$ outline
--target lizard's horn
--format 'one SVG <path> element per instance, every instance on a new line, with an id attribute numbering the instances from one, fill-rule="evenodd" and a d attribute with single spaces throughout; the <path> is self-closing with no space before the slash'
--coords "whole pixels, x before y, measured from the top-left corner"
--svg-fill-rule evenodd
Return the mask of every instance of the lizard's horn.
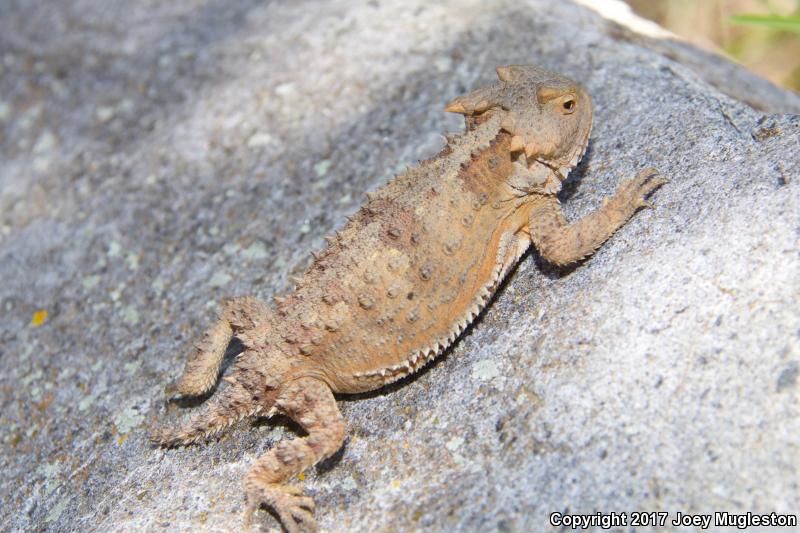
<path id="1" fill-rule="evenodd" d="M 445 112 L 452 112 L 467 115 L 472 115 L 481 113 L 493 107 L 496 107 L 501 105 L 498 93 L 499 85 L 488 86 L 456 98 L 447 104 L 445 108 Z"/>

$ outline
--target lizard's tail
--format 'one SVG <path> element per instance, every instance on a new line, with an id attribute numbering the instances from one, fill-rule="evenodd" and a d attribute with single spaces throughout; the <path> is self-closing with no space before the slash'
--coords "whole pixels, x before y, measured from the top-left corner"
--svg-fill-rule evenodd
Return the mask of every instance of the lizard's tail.
<path id="1" fill-rule="evenodd" d="M 195 414 L 185 422 L 175 427 L 159 427 L 151 429 L 149 436 L 150 441 L 155 444 L 166 447 L 172 447 L 191 444 L 206 440 L 218 435 L 235 423 L 245 418 L 257 415 L 265 410 L 266 405 L 259 401 L 254 401 L 253 395 L 243 386 L 234 379 L 227 379 L 231 384 L 220 391 L 214 396 Z"/>

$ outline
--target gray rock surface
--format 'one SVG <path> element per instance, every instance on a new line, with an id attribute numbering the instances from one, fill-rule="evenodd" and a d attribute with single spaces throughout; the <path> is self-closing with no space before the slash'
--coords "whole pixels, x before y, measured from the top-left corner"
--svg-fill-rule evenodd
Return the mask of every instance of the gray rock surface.
<path id="1" fill-rule="evenodd" d="M 687 68 L 644 39 L 622 39 L 618 28 L 588 9 L 565 2 L 324 2 L 188 1 L 177 3 L 82 0 L 65 3 L 4 0 L 0 6 L 0 289 L 0 531 L 231 531 L 239 528 L 243 503 L 241 480 L 252 460 L 293 429 L 283 421 L 238 425 L 218 443 L 164 452 L 147 444 L 145 430 L 152 421 L 184 416 L 190 409 L 165 404 L 164 386 L 179 375 L 187 348 L 211 318 L 221 296 L 253 293 L 264 298 L 287 290 L 287 276 L 304 270 L 309 253 L 359 205 L 361 195 L 404 167 L 439 150 L 439 133 L 460 128 L 460 119 L 440 112 L 447 99 L 494 78 L 495 65 L 519 62 L 546 66 L 581 80 L 595 98 L 596 118 L 590 149 L 564 192 L 569 217 L 583 216 L 639 168 L 654 165 L 673 178 L 656 196 L 657 210 L 641 212 L 588 262 L 561 272 L 540 264 L 535 252 L 524 259 L 487 312 L 447 355 L 413 379 L 362 398 L 341 398 L 350 436 L 342 452 L 306 474 L 305 487 L 317 501 L 320 526 L 325 531 L 542 531 L 553 511 L 798 512 L 800 432 L 800 117 L 765 114 L 720 92 L 725 64 L 714 65 L 715 85 L 705 82 L 702 68 Z M 798 97 L 750 78 L 757 91 L 747 101 L 798 108 Z M 272 517 L 260 514 L 263 529 L 278 527 Z M 41 309 L 49 314 L 39 327 L 31 319 Z"/>

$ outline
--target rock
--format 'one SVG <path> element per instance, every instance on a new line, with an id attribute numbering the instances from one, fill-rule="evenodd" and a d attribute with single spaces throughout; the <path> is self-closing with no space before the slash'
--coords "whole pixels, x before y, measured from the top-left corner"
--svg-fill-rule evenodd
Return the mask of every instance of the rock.
<path id="1" fill-rule="evenodd" d="M 268 133 L 262 132 L 257 132 L 251 135 L 247 141 L 247 146 L 251 148 L 260 148 L 269 145 L 273 141 L 272 137 Z"/>
<path id="2" fill-rule="evenodd" d="M 208 303 L 229 295 L 255 294 L 265 299 L 288 290 L 287 276 L 303 269 L 309 252 L 358 207 L 355 199 L 416 158 L 431 136 L 458 128 L 461 121 L 440 111 L 447 100 L 494 78 L 495 65 L 533 62 L 582 80 L 596 102 L 595 126 L 589 151 L 562 195 L 571 219 L 589 212 L 637 169 L 653 165 L 673 179 L 655 195 L 656 209 L 641 212 L 589 261 L 561 272 L 541 264 L 535 252 L 524 259 L 489 309 L 448 354 L 419 375 L 377 393 L 341 400 L 349 437 L 343 451 L 305 475 L 305 489 L 316 499 L 319 524 L 326 531 L 546 530 L 551 512 L 670 511 L 796 512 L 800 347 L 800 118 L 755 109 L 798 111 L 800 98 L 693 48 L 641 35 L 568 2 L 377 2 L 360 5 L 187 2 L 175 5 L 113 2 L 64 4 L 11 3 L 0 20 L 3 63 L 0 93 L 11 108 L 0 125 L 2 147 L 0 213 L 0 444 L 0 530 L 227 530 L 239 528 L 243 503 L 241 483 L 249 464 L 291 428 L 278 419 L 276 432 L 239 424 L 217 443 L 185 449 L 155 450 L 145 440 L 148 424 L 192 411 L 166 402 L 165 386 L 180 374 L 187 351 L 217 310 Z M 58 132 L 47 172 L 30 171 L 30 150 L 46 131 Z M 97 123 L 96 108 L 125 100 L 132 107 L 107 124 Z M 253 131 L 267 132 L 273 141 L 247 148 Z M 745 101 L 735 98 L 738 84 L 752 88 Z M 47 309 L 47 319 L 35 327 L 30 317 Z M 275 519 L 261 512 L 258 523 L 275 528 Z M 62 90 L 48 93 L 51 78 Z"/>
<path id="3" fill-rule="evenodd" d="M 95 116 L 98 121 L 102 123 L 109 122 L 113 118 L 116 112 L 114 108 L 109 106 L 103 106 L 96 109 Z"/>

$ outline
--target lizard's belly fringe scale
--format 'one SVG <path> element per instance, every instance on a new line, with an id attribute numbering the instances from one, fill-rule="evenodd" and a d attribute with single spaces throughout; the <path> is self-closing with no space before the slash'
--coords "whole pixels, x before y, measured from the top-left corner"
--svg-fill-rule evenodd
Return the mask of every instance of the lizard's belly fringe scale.
<path id="1" fill-rule="evenodd" d="M 468 311 L 457 320 L 454 327 L 446 337 L 439 338 L 427 348 L 416 350 L 403 362 L 376 370 L 355 373 L 354 377 L 362 379 L 373 379 L 380 377 L 384 385 L 391 383 L 415 372 L 433 360 L 450 346 L 483 310 L 491 298 L 508 269 L 503 260 L 508 250 L 509 242 L 503 242 L 498 252 L 496 263 L 488 282 L 479 290 Z"/>

